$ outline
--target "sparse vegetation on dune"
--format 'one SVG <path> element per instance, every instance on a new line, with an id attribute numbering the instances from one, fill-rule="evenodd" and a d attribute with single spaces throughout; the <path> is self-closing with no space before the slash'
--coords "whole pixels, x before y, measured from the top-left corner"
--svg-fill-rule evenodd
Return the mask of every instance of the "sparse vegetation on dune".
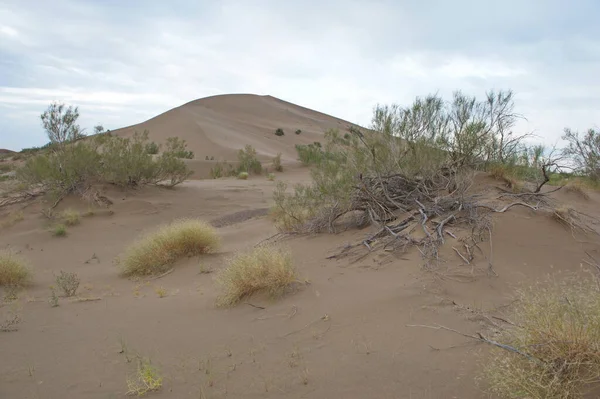
<path id="1" fill-rule="evenodd" d="M 80 212 L 69 208 L 63 211 L 60 216 L 66 226 L 73 226 L 79 224 L 81 216 Z"/>
<path id="2" fill-rule="evenodd" d="M 585 390 L 600 382 L 600 294 L 597 283 L 594 278 L 572 277 L 564 280 L 539 283 L 518 292 L 512 321 L 515 325 L 506 330 L 494 340 L 516 349 L 518 353 L 497 347 L 493 348 L 486 362 L 483 377 L 493 393 L 505 398 L 563 399 L 584 397 Z"/>
<path id="3" fill-rule="evenodd" d="M 216 230 L 209 224 L 199 219 L 181 219 L 160 227 L 156 231 L 148 233 L 133 244 L 126 250 L 122 264 L 122 276 L 139 276 L 156 275 L 168 271 L 171 264 L 181 257 L 198 255 L 212 252 L 216 250 L 221 242 Z"/>
<path id="4" fill-rule="evenodd" d="M 260 246 L 248 252 L 239 254 L 230 260 L 225 268 L 216 276 L 222 292 L 217 301 L 218 306 L 232 306 L 238 303 L 243 299 L 257 292 L 265 292 L 272 297 L 277 297 L 283 294 L 287 288 L 297 280 L 297 274 L 290 254 L 283 250 L 265 246 Z"/>
<path id="5" fill-rule="evenodd" d="M 10 250 L 0 250 L 0 286 L 17 287 L 25 285 L 31 281 L 32 275 L 31 271 L 25 260 Z"/>
<path id="6" fill-rule="evenodd" d="M 85 193 L 93 184 L 106 183 L 127 187 L 149 184 L 172 186 L 179 184 L 188 178 L 191 173 L 187 167 L 179 158 L 193 158 L 193 153 L 187 151 L 185 141 L 175 137 L 167 140 L 166 149 L 155 160 L 151 154 L 158 152 L 158 146 L 154 143 L 147 143 L 149 132 L 136 133 L 130 138 L 118 137 L 104 132 L 85 139 L 77 122 L 79 115 L 77 109 L 67 108 L 63 105 L 53 104 L 42 116 L 42 121 L 51 141 L 47 147 L 35 152 L 16 173 L 17 179 L 27 187 L 40 189 L 49 193 L 58 198 L 70 193 Z"/>
<path id="7" fill-rule="evenodd" d="M 156 367 L 152 365 L 150 361 L 146 359 L 138 358 L 138 363 L 136 372 L 128 377 L 126 382 L 128 388 L 127 395 L 143 396 L 150 392 L 159 390 L 162 386 L 162 381 L 163 379 Z"/>

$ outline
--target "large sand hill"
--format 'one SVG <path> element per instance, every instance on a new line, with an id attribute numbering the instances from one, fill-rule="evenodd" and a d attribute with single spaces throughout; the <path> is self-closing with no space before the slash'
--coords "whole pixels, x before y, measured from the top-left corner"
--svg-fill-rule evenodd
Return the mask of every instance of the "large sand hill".
<path id="1" fill-rule="evenodd" d="M 302 279 L 307 281 L 298 291 L 274 302 L 259 296 L 231 309 L 215 308 L 216 288 L 212 271 L 218 271 L 233 253 L 249 248 L 277 233 L 265 211 L 271 206 L 275 183 L 261 176 L 248 179 L 191 180 L 172 190 L 153 188 L 125 191 L 107 187 L 104 194 L 113 202 L 108 208 L 97 208 L 63 238 L 51 236 L 39 202 L 0 208 L 0 219 L 8 218 L 10 212 L 22 211 L 25 219 L 0 230 L 0 248 L 10 247 L 29 260 L 35 273 L 33 285 L 20 293 L 18 299 L 0 304 L 0 322 L 15 311 L 22 317 L 16 332 L 0 332 L 0 399 L 124 398 L 127 375 L 135 369 L 134 353 L 149 357 L 164 376 L 164 388 L 147 396 L 154 398 L 403 398 L 419 399 L 448 398 L 488 398 L 473 381 L 479 369 L 478 360 L 488 350 L 484 345 L 451 332 L 408 326 L 440 324 L 469 334 L 490 329 L 488 314 L 499 314 L 520 282 L 537 282 L 549 273 L 580 270 L 585 250 L 597 255 L 600 241 L 595 235 L 581 237 L 550 218 L 522 206 L 494 216 L 493 246 L 482 245 L 495 273 L 490 273 L 487 259 L 465 266 L 450 248 L 442 254 L 446 263 L 434 273 L 424 271 L 416 248 L 404 253 L 378 252 L 358 258 L 327 259 L 331 254 L 373 232 L 374 228 L 339 233 L 278 239 L 275 244 L 290 249 Z M 200 160 L 208 155 L 230 160 L 244 144 L 251 144 L 267 159 L 280 151 L 288 163 L 295 163 L 294 144 L 316 141 L 328 127 L 346 127 L 349 123 L 269 97 L 235 95 L 206 98 L 184 105 L 141 124 L 115 132 L 122 135 L 146 128 L 157 142 L 173 134 L 184 138 Z M 119 277 L 114 261 L 139 234 L 180 217 L 196 217 L 215 222 L 224 244 L 217 254 L 178 261 L 173 272 L 161 278 L 134 281 Z M 61 299 L 58 308 L 48 305 L 49 287 L 60 270 L 78 273 L 81 278 L 80 297 L 88 300 Z M 557 191 L 552 198 L 596 217 L 600 216 L 600 195 L 592 192 L 587 200 L 574 193 Z M 277 179 L 293 183 L 309 181 L 308 169 L 296 166 L 277 174 Z M 478 175 L 475 187 L 488 197 L 493 199 L 500 183 L 485 175 Z M 73 208 L 87 213 L 90 206 L 77 198 L 66 198 L 55 211 Z M 272 133 L 279 126 L 287 133 L 281 139 Z M 449 247 L 461 244 L 448 239 Z M 160 288 L 167 294 L 159 298 Z"/>
<path id="2" fill-rule="evenodd" d="M 323 141 L 324 131 L 334 128 L 345 132 L 352 123 L 269 96 L 261 96 L 249 94 L 213 96 L 193 101 L 159 115 L 142 123 L 113 131 L 115 135 L 130 136 L 135 132 L 142 132 L 148 130 L 150 139 L 162 145 L 168 137 L 177 136 L 187 141 L 189 149 L 195 153 L 195 159 L 187 162 L 191 169 L 195 172 L 191 179 L 200 179 L 208 177 L 210 169 L 218 161 L 236 161 L 238 151 L 246 145 L 254 146 L 261 160 L 268 160 L 280 153 L 284 164 L 295 164 L 297 156 L 295 148 L 295 144 L 308 144 L 318 141 Z M 280 127 L 285 131 L 285 136 L 275 136 L 274 131 Z M 294 134 L 298 130 L 302 130 L 301 135 Z M 215 159 L 206 162 L 207 156 Z"/>

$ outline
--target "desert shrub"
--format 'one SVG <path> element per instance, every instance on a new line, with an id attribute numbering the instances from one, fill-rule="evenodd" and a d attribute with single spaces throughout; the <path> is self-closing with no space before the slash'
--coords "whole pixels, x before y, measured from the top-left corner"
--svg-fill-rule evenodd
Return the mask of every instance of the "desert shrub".
<path id="1" fill-rule="evenodd" d="M 149 360 L 139 358 L 136 373 L 130 376 L 126 379 L 128 390 L 126 394 L 131 395 L 142 396 L 150 392 L 159 390 L 162 386 L 162 381 L 163 379 L 156 367 L 151 364 Z"/>
<path id="2" fill-rule="evenodd" d="M 262 246 L 245 253 L 241 253 L 232 258 L 217 277 L 217 281 L 222 291 L 217 303 L 222 306 L 233 306 L 243 299 L 257 292 L 266 292 L 272 297 L 276 297 L 284 293 L 286 289 L 298 279 L 290 254 L 282 250 L 270 247 Z"/>
<path id="3" fill-rule="evenodd" d="M 67 227 L 63 224 L 56 224 L 51 230 L 52 235 L 56 237 L 65 237 L 67 234 Z"/>
<path id="4" fill-rule="evenodd" d="M 278 136 L 284 136 L 285 133 L 284 132 L 282 128 L 277 128 L 275 132 L 275 135 Z"/>
<path id="5" fill-rule="evenodd" d="M 278 172 L 283 172 L 283 167 L 281 161 L 281 153 L 278 153 L 277 156 L 274 157 L 272 163 L 272 169 Z"/>
<path id="6" fill-rule="evenodd" d="M 296 145 L 295 147 L 298 154 L 298 159 L 305 165 L 318 164 L 325 156 L 325 155 L 321 147 L 313 143 L 308 145 Z"/>
<path id="7" fill-rule="evenodd" d="M 495 340 L 518 350 L 518 353 L 494 347 L 486 362 L 483 375 L 492 392 L 505 398 L 582 398 L 587 388 L 600 380 L 600 295 L 595 278 L 570 277 L 560 281 L 547 281 L 519 291 L 512 321 L 518 326 L 503 331 Z"/>
<path id="8" fill-rule="evenodd" d="M 72 209 L 65 209 L 61 214 L 61 218 L 66 226 L 72 226 L 76 225 L 80 223 L 80 216 L 81 218 L 80 212 L 77 211 Z"/>
<path id="9" fill-rule="evenodd" d="M 177 158 L 192 159 L 194 158 L 194 152 L 187 150 L 187 145 L 186 141 L 177 137 L 171 137 L 167 139 L 166 146 L 166 151 L 170 153 Z"/>
<path id="10" fill-rule="evenodd" d="M 155 160 L 146 150 L 146 142 L 148 138 L 148 130 L 141 134 L 136 132 L 131 139 L 103 134 L 86 140 L 60 147 L 60 150 L 43 153 L 28 159 L 23 167 L 17 170 L 17 179 L 29 186 L 39 186 L 57 197 L 74 192 L 82 193 L 94 183 L 108 183 L 126 187 L 131 187 L 146 184 L 161 184 L 173 186 L 185 181 L 191 173 L 185 164 L 172 152 L 167 149 Z"/>
<path id="11" fill-rule="evenodd" d="M 260 174 L 262 170 L 262 165 L 258 159 L 256 151 L 251 145 L 246 145 L 244 149 L 239 150 L 238 154 L 238 158 L 239 164 L 237 171 L 240 172 L 246 172 L 250 174 Z"/>
<path id="12" fill-rule="evenodd" d="M 242 180 L 247 180 L 249 175 L 248 174 L 247 172 L 240 172 L 237 177 Z"/>
<path id="13" fill-rule="evenodd" d="M 295 132 L 296 135 L 299 135 L 303 132 L 299 129 L 297 129 Z"/>
<path id="14" fill-rule="evenodd" d="M 216 231 L 210 224 L 198 219 L 181 219 L 173 222 L 143 236 L 130 246 L 126 251 L 122 265 L 122 276 L 140 276 L 160 274 L 167 271 L 176 260 L 185 256 L 193 256 L 211 252 L 219 248 L 220 238 Z"/>
<path id="15" fill-rule="evenodd" d="M 234 169 L 233 165 L 230 164 L 226 162 L 217 162 L 214 167 L 212 167 L 210 171 L 210 175 L 212 179 L 216 179 L 227 176 L 230 176 L 235 173 L 235 169 Z"/>
<path id="16" fill-rule="evenodd" d="M 0 173 L 4 173 L 12 171 L 14 169 L 14 165 L 13 165 L 9 163 L 0 163 Z"/>
<path id="17" fill-rule="evenodd" d="M 31 279 L 31 272 L 25 260 L 20 257 L 10 250 L 0 250 L 0 286 L 15 287 L 19 287 L 28 283 Z"/>
<path id="18" fill-rule="evenodd" d="M 267 175 L 267 179 L 270 181 L 274 181 L 276 177 L 274 173 L 270 173 Z"/>
<path id="19" fill-rule="evenodd" d="M 148 154 L 155 155 L 159 153 L 159 149 L 160 149 L 159 145 L 154 142 L 151 142 L 146 144 L 146 151 Z"/>
<path id="20" fill-rule="evenodd" d="M 76 273 L 66 272 L 61 270 L 59 275 L 55 277 L 55 282 L 57 287 L 61 289 L 66 297 L 73 297 L 76 293 L 80 283 L 80 279 Z"/>
<path id="21" fill-rule="evenodd" d="M 600 180 L 600 131 L 589 129 L 581 138 L 580 134 L 569 129 L 565 129 L 563 139 L 567 141 L 568 145 L 564 150 L 564 154 L 572 159 L 576 168 L 575 171 L 583 175 L 587 176 L 596 181 Z"/>

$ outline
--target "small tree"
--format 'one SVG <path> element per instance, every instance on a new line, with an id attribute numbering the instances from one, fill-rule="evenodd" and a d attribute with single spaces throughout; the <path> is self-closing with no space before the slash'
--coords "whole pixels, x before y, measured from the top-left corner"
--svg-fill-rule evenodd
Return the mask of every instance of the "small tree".
<path id="1" fill-rule="evenodd" d="M 564 154 L 572 159 L 576 172 L 583 174 L 594 180 L 600 180 L 600 131 L 590 129 L 581 137 L 579 133 L 566 128 L 562 138 L 568 142 L 568 146 L 563 150 Z"/>
<path id="2" fill-rule="evenodd" d="M 94 126 L 93 130 L 95 135 L 104 133 L 105 132 L 105 128 L 100 124 Z"/>
<path id="3" fill-rule="evenodd" d="M 284 132 L 282 128 L 278 128 L 277 130 L 276 128 L 275 135 L 278 136 L 283 136 L 284 134 Z"/>
<path id="4" fill-rule="evenodd" d="M 84 135 L 77 122 L 79 115 L 78 107 L 73 108 L 72 106 L 66 107 L 65 104 L 54 102 L 47 109 L 40 117 L 44 128 L 52 144 L 57 144 L 60 148 L 67 142 L 75 141 Z"/>

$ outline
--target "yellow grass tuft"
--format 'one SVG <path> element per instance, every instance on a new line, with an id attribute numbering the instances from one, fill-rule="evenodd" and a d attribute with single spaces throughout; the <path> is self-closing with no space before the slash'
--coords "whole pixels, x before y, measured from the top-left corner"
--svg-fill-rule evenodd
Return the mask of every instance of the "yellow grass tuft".
<path id="1" fill-rule="evenodd" d="M 266 292 L 272 297 L 277 297 L 283 294 L 287 288 L 297 280 L 297 275 L 290 254 L 282 250 L 264 246 L 256 248 L 249 252 L 239 254 L 229 261 L 227 267 L 220 272 L 217 277 L 217 282 L 221 287 L 222 293 L 216 302 L 220 306 L 232 306 L 238 303 L 244 298 L 258 292 Z"/>
<path id="2" fill-rule="evenodd" d="M 131 395 L 142 396 L 150 392 L 159 390 L 162 386 L 162 382 L 163 378 L 161 377 L 159 372 L 148 360 L 140 359 L 138 364 L 138 368 L 135 374 L 128 377 L 126 383 L 127 381 L 128 390 L 127 395 Z"/>
<path id="3" fill-rule="evenodd" d="M 250 175 L 246 172 L 240 172 L 238 175 L 238 179 L 245 180 L 247 180 L 249 176 Z"/>
<path id="4" fill-rule="evenodd" d="M 61 218 L 66 226 L 72 226 L 76 225 L 80 223 L 80 216 L 81 218 L 80 212 L 77 211 L 69 208 L 69 209 L 64 210 L 61 214 Z"/>
<path id="5" fill-rule="evenodd" d="M 121 263 L 123 276 L 143 276 L 154 275 L 166 272 L 176 260 L 185 256 L 193 256 L 211 252 L 217 249 L 220 243 L 220 238 L 214 228 L 206 222 L 196 219 L 181 219 L 160 228 L 144 236 L 128 248 Z"/>
<path id="6" fill-rule="evenodd" d="M 506 330 L 494 340 L 520 350 L 521 355 L 501 348 L 494 348 L 487 360 L 483 375 L 493 393 L 505 398 L 582 398 L 586 389 L 600 380 L 600 292 L 596 281 L 592 278 L 579 278 L 567 278 L 559 283 L 553 281 L 548 284 L 538 284 L 518 293 L 518 300 L 514 312 L 515 327 Z"/>
<path id="7" fill-rule="evenodd" d="M 8 250 L 0 250 L 0 285 L 3 286 L 16 287 L 26 285 L 31 279 L 31 272 L 26 262 L 20 257 Z"/>

